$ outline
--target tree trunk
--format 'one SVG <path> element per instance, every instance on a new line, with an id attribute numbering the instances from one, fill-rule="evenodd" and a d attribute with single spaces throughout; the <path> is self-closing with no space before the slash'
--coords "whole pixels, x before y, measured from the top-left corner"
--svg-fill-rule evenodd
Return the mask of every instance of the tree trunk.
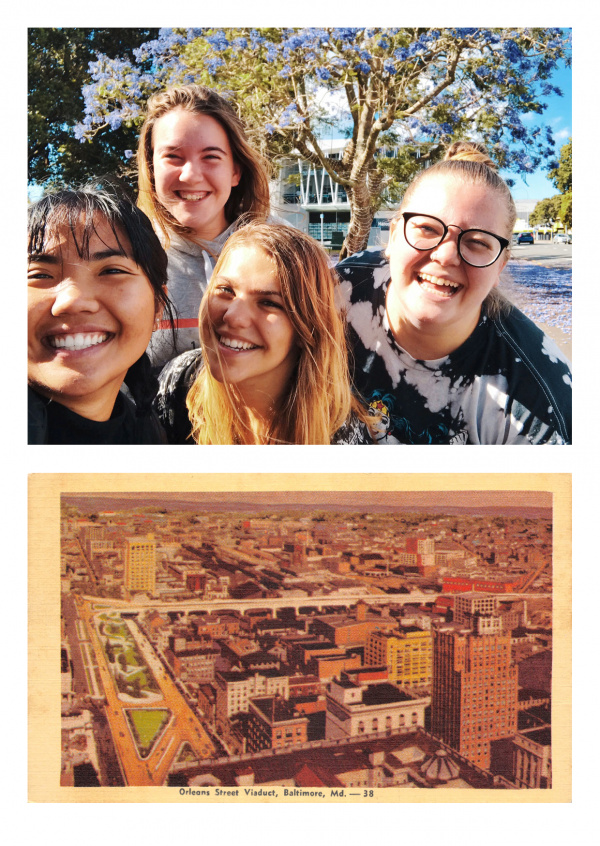
<path id="1" fill-rule="evenodd" d="M 365 249 L 368 242 L 371 227 L 375 212 L 374 198 L 369 188 L 366 173 L 353 187 L 346 189 L 350 205 L 351 215 L 348 233 L 345 239 L 339 255 L 339 260 Z"/>

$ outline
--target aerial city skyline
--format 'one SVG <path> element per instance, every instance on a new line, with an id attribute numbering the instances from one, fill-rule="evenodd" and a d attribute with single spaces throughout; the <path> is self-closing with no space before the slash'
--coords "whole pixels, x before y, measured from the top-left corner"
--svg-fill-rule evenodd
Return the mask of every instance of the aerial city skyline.
<path id="1" fill-rule="evenodd" d="M 267 492 L 256 493 L 62 494 L 61 504 L 61 786 L 169 786 L 232 799 L 256 796 L 371 798 L 378 789 L 544 789 L 552 787 L 552 494 L 538 491 L 382 492 Z"/>

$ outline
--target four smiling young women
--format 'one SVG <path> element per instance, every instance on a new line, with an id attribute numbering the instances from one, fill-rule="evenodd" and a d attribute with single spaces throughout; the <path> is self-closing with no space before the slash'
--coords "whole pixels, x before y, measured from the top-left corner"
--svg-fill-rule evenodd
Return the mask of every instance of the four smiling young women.
<path id="1" fill-rule="evenodd" d="M 187 86 L 163 92 L 151 98 L 139 145 L 139 209 L 113 192 L 86 190 L 49 195 L 30 208 L 29 263 L 30 443 L 379 444 L 559 444 L 570 443 L 571 378 L 567 362 L 549 338 L 496 291 L 506 261 L 516 214 L 510 193 L 480 145 L 459 143 L 448 150 L 447 160 L 420 173 L 405 193 L 385 253 L 365 251 L 343 261 L 334 272 L 321 246 L 298 230 L 270 219 L 266 165 L 248 144 L 241 122 L 225 100 L 206 88 Z M 158 390 L 154 375 L 163 367 Z"/>

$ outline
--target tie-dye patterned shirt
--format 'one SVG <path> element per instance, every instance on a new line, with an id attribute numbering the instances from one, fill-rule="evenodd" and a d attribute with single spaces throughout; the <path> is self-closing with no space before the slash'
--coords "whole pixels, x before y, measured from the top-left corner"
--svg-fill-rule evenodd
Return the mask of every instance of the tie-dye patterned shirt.
<path id="1" fill-rule="evenodd" d="M 356 389 L 377 418 L 378 440 L 381 444 L 564 444 L 571 443 L 571 375 L 568 362 L 553 341 L 516 308 L 496 319 L 483 315 L 471 336 L 454 352 L 436 361 L 416 361 L 396 343 L 389 327 L 385 306 L 386 291 L 390 280 L 389 262 L 382 252 L 365 251 L 347 258 L 338 265 L 341 301 L 347 313 Z"/>

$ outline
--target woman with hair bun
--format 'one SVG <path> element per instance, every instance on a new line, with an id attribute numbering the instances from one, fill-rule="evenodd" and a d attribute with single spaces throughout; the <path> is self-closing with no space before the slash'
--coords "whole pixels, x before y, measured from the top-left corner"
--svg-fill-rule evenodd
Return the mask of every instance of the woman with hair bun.
<path id="1" fill-rule="evenodd" d="M 213 90 L 197 85 L 188 85 L 167 89 L 152 96 L 148 101 L 146 118 L 142 127 L 138 149 L 139 207 L 149 216 L 168 253 L 168 292 L 176 311 L 175 323 L 164 319 L 153 337 L 149 352 L 153 365 L 159 368 L 175 355 L 198 346 L 197 319 L 199 305 L 218 256 L 226 240 L 237 227 L 240 216 L 247 220 L 265 220 L 269 212 L 269 188 L 266 162 L 248 143 L 243 125 L 230 103 Z M 173 348 L 173 328 L 175 332 L 175 348 Z"/>
<path id="2" fill-rule="evenodd" d="M 250 222 L 233 233 L 223 248 L 201 304 L 199 319 L 201 350 L 188 351 L 169 363 L 161 373 L 157 409 L 171 443 L 226 444 L 371 444 L 366 414 L 352 394 L 349 377 L 344 323 L 336 305 L 337 280 L 323 248 L 309 236 L 290 226 Z"/>
<path id="3" fill-rule="evenodd" d="M 496 290 L 508 258 L 516 211 L 511 194 L 482 145 L 458 141 L 449 148 L 444 161 L 420 172 L 408 188 L 391 226 L 389 245 L 384 252 L 361 252 L 338 264 L 354 362 L 354 382 L 366 405 L 380 414 L 383 396 L 388 427 L 381 437 L 381 443 L 430 444 L 562 444 L 571 443 L 571 376 L 568 363 L 553 341 Z"/>

